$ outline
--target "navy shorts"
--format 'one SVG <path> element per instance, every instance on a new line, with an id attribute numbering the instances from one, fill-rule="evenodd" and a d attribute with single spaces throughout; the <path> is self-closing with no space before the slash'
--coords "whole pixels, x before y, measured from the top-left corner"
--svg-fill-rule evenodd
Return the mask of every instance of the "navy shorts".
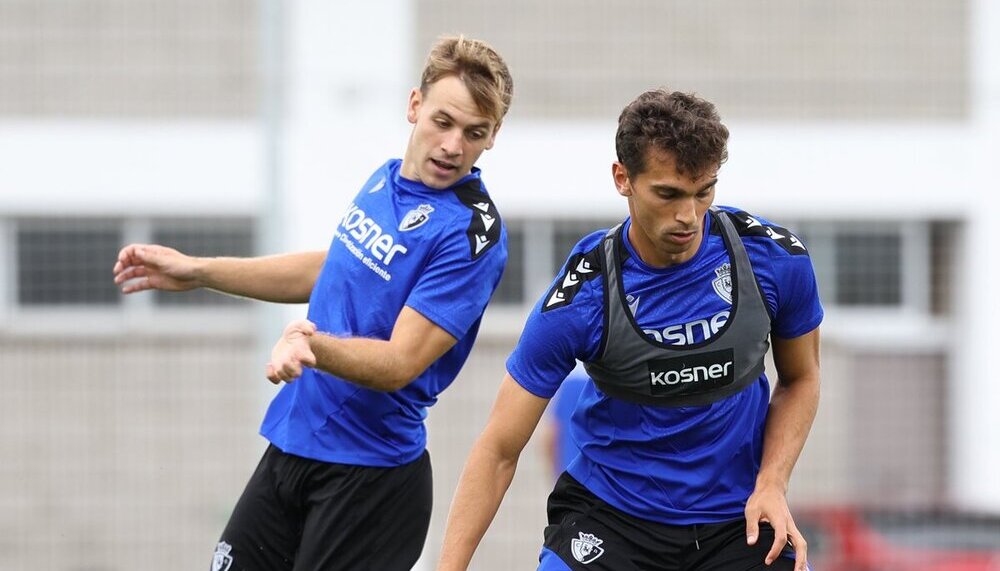
<path id="1" fill-rule="evenodd" d="M 272 445 L 266 451 L 236 505 L 213 555 L 211 571 L 278 571 L 353 570 L 409 571 L 419 558 L 428 531 L 432 502 L 432 480 L 430 460 L 427 452 L 410 464 L 388 468 L 359 466 L 322 462 L 287 454 Z"/>
<path id="2" fill-rule="evenodd" d="M 680 526 L 667 525 L 634 517 L 605 503 L 565 472 L 559 479 L 548 501 L 548 525 L 545 530 L 545 542 L 538 569 L 542 571 L 641 571 L 793 571 L 794 562 L 789 551 L 768 566 L 763 563 L 773 542 L 774 530 L 765 523 L 761 523 L 758 541 L 754 546 L 747 546 L 745 518 L 723 523 Z"/>

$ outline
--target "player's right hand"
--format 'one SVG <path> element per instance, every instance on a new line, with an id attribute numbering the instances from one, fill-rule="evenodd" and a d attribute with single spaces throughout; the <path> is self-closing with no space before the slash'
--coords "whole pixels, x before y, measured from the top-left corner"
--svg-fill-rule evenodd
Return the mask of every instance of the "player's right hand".
<path id="1" fill-rule="evenodd" d="M 288 324 L 272 350 L 271 358 L 266 367 L 266 377 L 274 384 L 293 381 L 302 375 L 303 367 L 316 367 L 316 357 L 310 345 L 310 337 L 316 334 L 317 328 L 315 324 L 302 318 Z"/>
<path id="2" fill-rule="evenodd" d="M 132 244 L 123 248 L 119 253 L 113 271 L 115 284 L 120 286 L 122 293 L 128 294 L 151 289 L 157 289 L 167 291 L 185 291 L 201 287 L 197 275 L 198 259 L 184 254 L 172 248 L 151 244 Z"/>

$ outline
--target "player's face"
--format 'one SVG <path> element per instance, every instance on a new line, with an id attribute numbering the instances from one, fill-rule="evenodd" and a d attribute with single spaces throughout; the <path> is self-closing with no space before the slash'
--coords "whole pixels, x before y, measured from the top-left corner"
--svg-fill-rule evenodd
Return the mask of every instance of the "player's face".
<path id="1" fill-rule="evenodd" d="M 485 150 L 492 148 L 498 126 L 495 121 L 482 114 L 462 81 L 454 76 L 446 76 L 429 86 L 425 95 L 418 88 L 411 91 L 407 113 L 407 120 L 414 125 L 404 158 L 401 173 L 405 178 L 421 182 L 429 187 L 441 189 L 448 187 L 470 172 L 474 164 Z"/>
<path id="2" fill-rule="evenodd" d="M 622 163 L 616 162 L 611 169 L 619 193 L 627 197 L 632 223 L 627 237 L 645 263 L 657 267 L 664 267 L 681 263 L 693 257 L 697 252 L 702 240 L 704 215 L 714 200 L 718 166 L 694 175 L 679 174 L 672 153 L 651 148 L 646 151 L 645 171 L 631 177 Z"/>

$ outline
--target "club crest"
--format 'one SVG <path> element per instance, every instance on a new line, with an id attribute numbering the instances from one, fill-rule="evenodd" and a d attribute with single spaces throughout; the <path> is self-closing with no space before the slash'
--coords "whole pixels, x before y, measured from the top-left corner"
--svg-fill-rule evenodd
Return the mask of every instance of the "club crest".
<path id="1" fill-rule="evenodd" d="M 404 217 L 399 226 L 399 230 L 404 232 L 412 230 L 426 223 L 429 219 L 429 214 L 434 211 L 434 208 L 428 204 L 420 204 L 417 208 L 410 211 Z"/>
<path id="2" fill-rule="evenodd" d="M 218 543 L 213 558 L 212 567 L 212 571 L 228 571 L 232 565 L 233 559 L 230 554 L 233 546 L 223 541 Z"/>
<path id="3" fill-rule="evenodd" d="M 593 534 L 587 534 L 583 532 L 579 532 L 579 539 L 572 539 L 571 548 L 572 554 L 575 559 L 581 563 L 586 565 L 596 560 L 604 553 L 604 549 L 599 546 L 604 542 Z"/>
<path id="4" fill-rule="evenodd" d="M 731 268 L 729 263 L 725 263 L 714 270 L 717 276 L 713 281 L 712 284 L 715 291 L 722 299 L 728 303 L 732 304 L 732 289 Z"/>

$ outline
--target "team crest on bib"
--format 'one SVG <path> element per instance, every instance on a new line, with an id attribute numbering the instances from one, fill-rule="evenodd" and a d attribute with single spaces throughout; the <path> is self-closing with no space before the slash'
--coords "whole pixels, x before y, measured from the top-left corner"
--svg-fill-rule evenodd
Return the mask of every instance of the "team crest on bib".
<path id="1" fill-rule="evenodd" d="M 728 303 L 732 304 L 732 289 L 731 268 L 729 263 L 725 263 L 714 270 L 717 276 L 713 281 L 712 284 L 715 291 L 722 299 Z"/>
<path id="2" fill-rule="evenodd" d="M 420 204 L 417 208 L 410 211 L 406 214 L 399 226 L 399 230 L 404 232 L 412 230 L 426 223 L 429 219 L 429 214 L 435 210 L 430 204 Z"/>
<path id="3" fill-rule="evenodd" d="M 213 558 L 212 571 L 227 571 L 230 569 L 233 559 L 230 553 L 232 549 L 231 545 L 223 541 L 218 543 Z"/>
<path id="4" fill-rule="evenodd" d="M 596 560 L 604 553 L 604 549 L 599 546 L 604 542 L 593 534 L 588 534 L 583 532 L 579 532 L 579 538 L 571 541 L 571 551 L 574 558 L 581 563 L 585 565 L 590 563 Z"/>

